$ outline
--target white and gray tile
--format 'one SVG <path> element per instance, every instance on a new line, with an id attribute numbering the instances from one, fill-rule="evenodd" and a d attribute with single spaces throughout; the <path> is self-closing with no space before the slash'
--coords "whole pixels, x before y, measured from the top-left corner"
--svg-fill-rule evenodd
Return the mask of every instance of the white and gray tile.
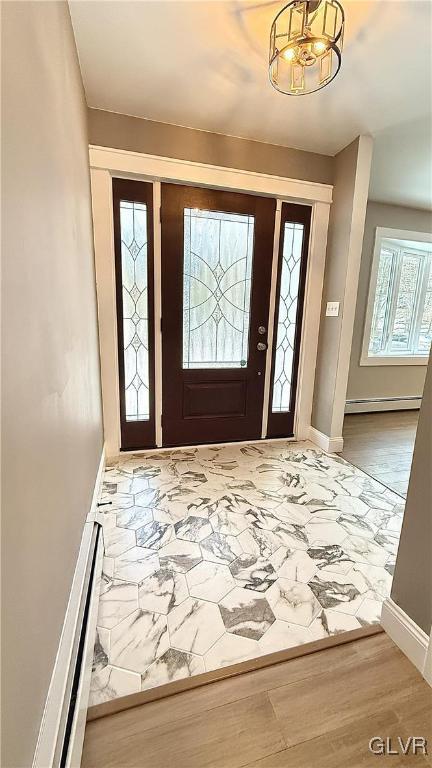
<path id="1" fill-rule="evenodd" d="M 230 564 L 229 568 L 238 586 L 258 592 L 264 592 L 277 580 L 277 575 L 273 566 L 269 561 L 256 555 L 242 554 Z"/>
<path id="2" fill-rule="evenodd" d="M 203 654 L 224 634 L 224 625 L 217 605 L 212 603 L 194 598 L 189 598 L 168 613 L 168 624 L 171 644 L 174 648 L 194 653 Z"/>
<path id="3" fill-rule="evenodd" d="M 99 627 L 110 629 L 114 627 L 123 619 L 135 611 L 138 607 L 138 587 L 134 584 L 122 581 L 112 581 L 108 588 L 100 597 L 98 617 L 97 623 Z"/>
<path id="4" fill-rule="evenodd" d="M 159 568 L 159 558 L 154 550 L 138 546 L 131 548 L 115 559 L 113 575 L 117 579 L 126 581 L 139 583 Z"/>
<path id="5" fill-rule="evenodd" d="M 337 611 L 332 609 L 322 610 L 320 615 L 316 618 L 309 628 L 315 639 L 326 637 L 348 631 L 358 629 L 362 626 L 359 620 L 355 616 Z"/>
<path id="6" fill-rule="evenodd" d="M 154 571 L 148 578 L 143 580 L 138 589 L 138 598 L 140 607 L 144 610 L 164 614 L 168 614 L 173 608 L 181 603 L 189 596 L 186 581 L 185 575 L 176 571 L 166 568 L 162 568 Z"/>
<path id="7" fill-rule="evenodd" d="M 94 669 L 91 680 L 89 699 L 89 706 L 93 706 L 120 697 L 132 694 L 137 693 L 141 690 L 141 676 L 135 672 L 110 665 L 107 665 L 102 668 Z"/>
<path id="8" fill-rule="evenodd" d="M 200 542 L 201 551 L 205 560 L 216 563 L 229 564 L 243 551 L 239 537 L 230 536 L 219 533 L 213 533 Z"/>
<path id="9" fill-rule="evenodd" d="M 183 573 L 189 570 L 202 560 L 201 550 L 198 544 L 194 542 L 184 541 L 179 539 L 175 539 L 159 550 L 159 555 L 161 566 L 169 568 Z"/>
<path id="10" fill-rule="evenodd" d="M 307 585 L 293 580 L 282 578 L 278 578 L 277 582 L 270 587 L 266 594 L 266 596 L 276 618 L 292 623 L 308 627 L 321 610 L 321 606 L 311 588 Z"/>
<path id="11" fill-rule="evenodd" d="M 224 598 L 220 601 L 219 606 L 220 611 L 226 630 L 231 633 L 255 640 L 259 640 L 275 620 L 275 617 L 266 598 L 258 593 L 238 587 L 236 587 Z"/>
<path id="12" fill-rule="evenodd" d="M 248 659 L 255 658 L 261 655 L 260 648 L 257 641 L 241 636 L 226 632 L 210 649 L 205 655 L 204 659 L 206 671 L 208 671 L 235 664 Z"/>
<path id="13" fill-rule="evenodd" d="M 90 702 L 94 704 L 272 652 L 379 621 L 383 600 L 389 595 L 403 513 L 403 499 L 339 457 L 323 453 L 307 443 L 264 442 L 260 444 L 213 446 L 124 455 L 106 469 L 102 492 L 97 517 L 103 527 L 105 548 Z"/>
<path id="14" fill-rule="evenodd" d="M 127 508 L 117 513 L 116 522 L 117 527 L 122 528 L 128 528 L 134 530 L 142 527 L 153 520 L 153 516 L 152 509 L 138 506 L 132 506 L 134 507 Z"/>
<path id="15" fill-rule="evenodd" d="M 309 628 L 299 625 L 290 623 L 284 620 L 277 619 L 261 638 L 258 642 L 259 647 L 262 654 L 267 654 L 286 649 L 311 642 L 315 639 Z"/>
<path id="16" fill-rule="evenodd" d="M 133 671 L 137 671 L 142 674 L 154 660 L 163 654 L 169 648 L 169 642 L 166 616 L 156 613 L 139 609 L 130 615 L 111 630 L 110 643 L 110 661 L 116 666 Z"/>
<path id="17" fill-rule="evenodd" d="M 169 543 L 170 540 L 174 538 L 174 531 L 172 525 L 154 520 L 136 531 L 136 540 L 138 545 L 144 547 L 157 550 Z"/>
<path id="18" fill-rule="evenodd" d="M 171 647 L 161 656 L 154 661 L 141 676 L 141 689 L 145 690 L 172 682 L 175 680 L 182 679 L 198 674 L 203 673 L 205 669 L 203 658 L 198 655 L 185 652 Z"/>
<path id="19" fill-rule="evenodd" d="M 235 582 L 232 576 L 228 566 L 218 563 L 203 561 L 187 572 L 186 577 L 190 596 L 217 603 L 235 586 Z"/>
<path id="20" fill-rule="evenodd" d="M 176 537 L 179 539 L 198 543 L 213 533 L 212 525 L 205 518 L 197 516 L 192 515 L 175 523 L 174 528 Z"/>

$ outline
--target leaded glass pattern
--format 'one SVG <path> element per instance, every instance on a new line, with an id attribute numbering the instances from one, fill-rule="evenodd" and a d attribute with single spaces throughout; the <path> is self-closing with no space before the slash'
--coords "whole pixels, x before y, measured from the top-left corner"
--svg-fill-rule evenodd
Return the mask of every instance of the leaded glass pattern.
<path id="1" fill-rule="evenodd" d="M 248 357 L 251 288 L 254 234 L 254 216 L 186 208 L 184 212 L 184 268 L 183 291 L 183 368 L 235 368 L 247 366 Z"/>
<path id="2" fill-rule="evenodd" d="M 283 240 L 283 249 L 276 340 L 275 360 L 273 384 L 272 412 L 289 412 L 291 404 L 291 391 L 294 357 L 294 348 L 300 276 L 300 270 L 304 229 L 302 224 L 286 222 L 284 227 Z"/>
<path id="3" fill-rule="evenodd" d="M 123 333 L 124 375 L 126 421 L 149 420 L 149 378 L 148 323 L 148 280 L 147 257 L 147 206 L 142 203 L 125 201 L 121 200 L 120 206 L 121 261 L 122 267 Z"/>

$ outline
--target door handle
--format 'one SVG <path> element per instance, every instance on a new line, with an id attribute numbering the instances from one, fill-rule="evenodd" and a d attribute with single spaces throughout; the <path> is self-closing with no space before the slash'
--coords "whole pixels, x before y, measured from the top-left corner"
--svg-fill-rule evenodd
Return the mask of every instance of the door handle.
<path id="1" fill-rule="evenodd" d="M 257 350 L 260 351 L 264 351 L 267 349 L 267 345 L 266 344 L 262 342 L 258 342 L 257 345 Z"/>

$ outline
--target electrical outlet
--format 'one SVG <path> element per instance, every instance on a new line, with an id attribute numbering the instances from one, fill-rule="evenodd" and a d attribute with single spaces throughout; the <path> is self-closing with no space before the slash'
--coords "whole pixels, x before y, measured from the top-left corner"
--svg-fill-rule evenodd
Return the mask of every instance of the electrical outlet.
<path id="1" fill-rule="evenodd" d="M 339 314 L 339 310 L 340 302 L 336 302 L 332 301 L 334 302 L 327 302 L 326 309 L 326 316 L 333 317 L 337 317 Z"/>

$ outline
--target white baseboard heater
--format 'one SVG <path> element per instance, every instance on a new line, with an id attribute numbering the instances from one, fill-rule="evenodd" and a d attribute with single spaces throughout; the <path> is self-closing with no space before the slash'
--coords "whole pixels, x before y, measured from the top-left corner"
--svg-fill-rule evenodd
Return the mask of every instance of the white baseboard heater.
<path id="1" fill-rule="evenodd" d="M 38 742 L 32 768 L 79 768 L 84 737 L 91 677 L 103 556 L 103 536 L 101 524 L 89 520 L 85 524 L 66 615 L 41 725 Z"/>
<path id="2" fill-rule="evenodd" d="M 103 556 L 103 543 L 102 526 L 98 523 L 93 523 L 92 539 L 86 572 L 85 586 L 80 607 L 81 620 L 79 624 L 80 632 L 75 639 L 73 656 L 68 683 L 68 695 L 64 701 L 63 726 L 59 735 L 58 746 L 59 768 L 80 768 L 90 687 L 99 599 L 100 584 Z"/>
<path id="3" fill-rule="evenodd" d="M 422 396 L 407 396 L 405 397 L 386 397 L 376 398 L 350 399 L 346 401 L 345 413 L 364 413 L 382 411 L 405 410 L 411 409 L 415 410 L 420 408 Z"/>

